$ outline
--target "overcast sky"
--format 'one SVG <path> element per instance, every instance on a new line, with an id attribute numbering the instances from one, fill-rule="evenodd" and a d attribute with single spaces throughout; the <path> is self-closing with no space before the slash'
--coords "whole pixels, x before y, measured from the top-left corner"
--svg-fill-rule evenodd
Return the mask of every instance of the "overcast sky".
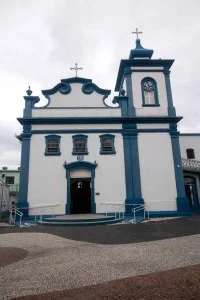
<path id="1" fill-rule="evenodd" d="M 29 0 L 0 0 L 0 101 L 1 105 L 0 112 L 0 169 L 4 166 L 15 168 L 20 165 L 20 144 L 15 138 L 15 133 L 20 133 L 22 129 L 16 118 L 22 116 L 24 105 L 23 97 L 29 84 L 34 94 L 41 97 L 41 104 L 45 102 L 45 98 L 41 95 L 41 90 L 51 88 L 64 78 L 73 77 L 74 73 L 68 69 L 76 62 L 84 69 L 79 76 L 93 79 L 93 82 L 103 88 L 114 90 L 119 63 L 122 58 L 128 58 L 130 50 L 135 48 L 135 37 L 131 33 L 137 27 L 143 32 L 141 39 L 143 47 L 155 50 L 152 58 L 176 59 L 172 68 L 171 79 L 174 103 L 178 115 L 185 116 L 178 127 L 183 132 L 200 132 L 200 77 L 199 73 L 200 57 L 200 0 L 194 0 L 142 0 Z"/>

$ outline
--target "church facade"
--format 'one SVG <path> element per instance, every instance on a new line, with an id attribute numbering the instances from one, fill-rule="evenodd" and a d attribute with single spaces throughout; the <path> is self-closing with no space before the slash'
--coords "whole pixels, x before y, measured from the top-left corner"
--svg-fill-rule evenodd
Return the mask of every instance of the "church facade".
<path id="1" fill-rule="evenodd" d="M 197 154 L 200 141 L 199 135 L 180 135 L 177 129 L 177 124 L 183 118 L 177 116 L 173 103 L 170 79 L 170 69 L 174 61 L 170 59 L 152 59 L 153 51 L 142 47 L 139 39 L 136 39 L 136 48 L 130 51 L 129 59 L 121 59 L 115 89 L 118 94 L 112 101 L 118 106 L 108 106 L 106 99 L 112 91 L 101 88 L 89 79 L 77 77 L 63 79 L 51 89 L 41 91 L 48 101 L 44 107 L 34 106 L 40 101 L 39 97 L 33 96 L 29 88 L 25 97 L 25 105 L 23 117 L 17 119 L 23 125 L 22 142 L 20 187 L 18 203 L 18 208 L 24 210 L 30 215 L 34 215 L 37 207 L 55 206 L 55 214 L 103 213 L 112 211 L 114 206 L 128 214 L 138 205 L 145 205 L 145 210 L 149 211 L 151 215 L 187 215 L 200 207 L 198 195 L 199 191 L 199 176 Z"/>

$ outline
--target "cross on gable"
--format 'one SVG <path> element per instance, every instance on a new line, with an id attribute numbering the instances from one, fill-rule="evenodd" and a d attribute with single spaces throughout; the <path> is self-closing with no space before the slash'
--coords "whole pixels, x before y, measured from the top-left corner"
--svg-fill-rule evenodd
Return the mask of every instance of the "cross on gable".
<path id="1" fill-rule="evenodd" d="M 139 32 L 137 27 L 135 32 L 132 32 L 132 34 L 136 34 L 138 40 L 138 35 L 143 33 L 140 31 Z"/>
<path id="2" fill-rule="evenodd" d="M 76 74 L 76 78 L 77 76 L 77 71 L 79 70 L 83 70 L 83 68 L 79 67 L 78 68 L 78 63 L 75 63 L 75 67 L 70 67 L 70 70 L 75 70 Z"/>

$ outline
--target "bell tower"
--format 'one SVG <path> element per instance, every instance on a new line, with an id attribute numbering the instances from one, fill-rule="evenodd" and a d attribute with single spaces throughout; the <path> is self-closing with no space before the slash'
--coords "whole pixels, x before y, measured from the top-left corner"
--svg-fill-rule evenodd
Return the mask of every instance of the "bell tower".
<path id="1" fill-rule="evenodd" d="M 185 194 L 179 142 L 179 133 L 177 130 L 177 123 L 183 118 L 177 116 L 173 103 L 170 79 L 170 69 L 175 60 L 171 59 L 152 59 L 154 50 L 144 49 L 138 36 L 141 32 L 136 29 L 136 47 L 130 51 L 129 59 L 121 59 L 115 89 L 120 95 L 114 98 L 114 102 L 119 103 L 123 120 L 123 135 L 126 178 L 127 204 L 144 204 L 154 215 L 165 214 L 171 215 L 176 214 L 188 214 L 189 210 L 189 206 Z"/>

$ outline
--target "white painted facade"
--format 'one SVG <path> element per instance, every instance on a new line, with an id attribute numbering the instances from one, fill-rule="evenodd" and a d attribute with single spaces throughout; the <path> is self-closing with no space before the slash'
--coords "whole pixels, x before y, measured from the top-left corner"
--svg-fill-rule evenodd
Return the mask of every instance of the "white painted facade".
<path id="1" fill-rule="evenodd" d="M 110 91 L 101 89 L 90 80 L 76 77 L 63 80 L 50 90 L 44 90 L 43 93 L 48 100 L 47 105 L 42 107 L 32 105 L 30 109 L 30 101 L 39 102 L 37 98 L 29 96 L 25 97 L 26 103 L 24 118 L 19 121 L 24 127 L 22 146 L 22 167 L 21 194 L 19 200 L 23 203 L 27 201 L 29 208 L 29 215 L 34 215 L 37 211 L 37 207 L 54 206 L 54 213 L 59 214 L 71 213 L 69 206 L 73 201 L 72 197 L 73 179 L 86 179 L 90 182 L 91 196 L 91 207 L 98 213 L 113 212 L 111 205 L 118 205 L 118 211 L 123 211 L 128 214 L 127 205 L 145 205 L 145 209 L 156 215 L 182 215 L 190 213 L 189 204 L 193 206 L 194 198 L 199 204 L 200 185 L 199 174 L 194 174 L 194 170 L 186 174 L 181 165 L 181 157 L 187 160 L 186 149 L 193 148 L 195 152 L 195 159 L 200 160 L 200 136 L 181 136 L 179 149 L 179 135 L 176 127 L 181 118 L 177 117 L 174 109 L 168 72 L 173 62 L 172 60 L 151 60 L 151 50 L 142 49 L 137 46 L 128 60 L 121 60 L 116 86 L 116 90 L 120 93 L 115 98 L 118 107 L 108 107 L 104 100 L 109 96 Z M 73 154 L 73 137 L 80 134 L 87 136 L 87 147 L 88 153 L 79 156 Z M 50 135 L 58 135 L 60 140 L 58 155 L 46 155 L 46 138 Z M 101 145 L 101 137 L 104 133 L 113 136 L 114 149 L 113 153 L 100 153 Z M 152 105 L 145 105 L 142 94 L 149 85 L 157 90 L 157 98 Z M 183 176 L 195 175 L 192 184 L 185 186 Z M 30 149 L 29 156 L 25 155 L 29 145 L 26 141 L 30 133 Z M 26 184 L 26 177 L 28 177 L 27 193 L 23 194 Z M 186 197 L 185 189 L 192 194 Z M 138 56 L 145 50 L 145 55 Z M 27 130 L 26 124 L 30 124 Z M 124 87 L 124 92 L 120 87 Z"/>

